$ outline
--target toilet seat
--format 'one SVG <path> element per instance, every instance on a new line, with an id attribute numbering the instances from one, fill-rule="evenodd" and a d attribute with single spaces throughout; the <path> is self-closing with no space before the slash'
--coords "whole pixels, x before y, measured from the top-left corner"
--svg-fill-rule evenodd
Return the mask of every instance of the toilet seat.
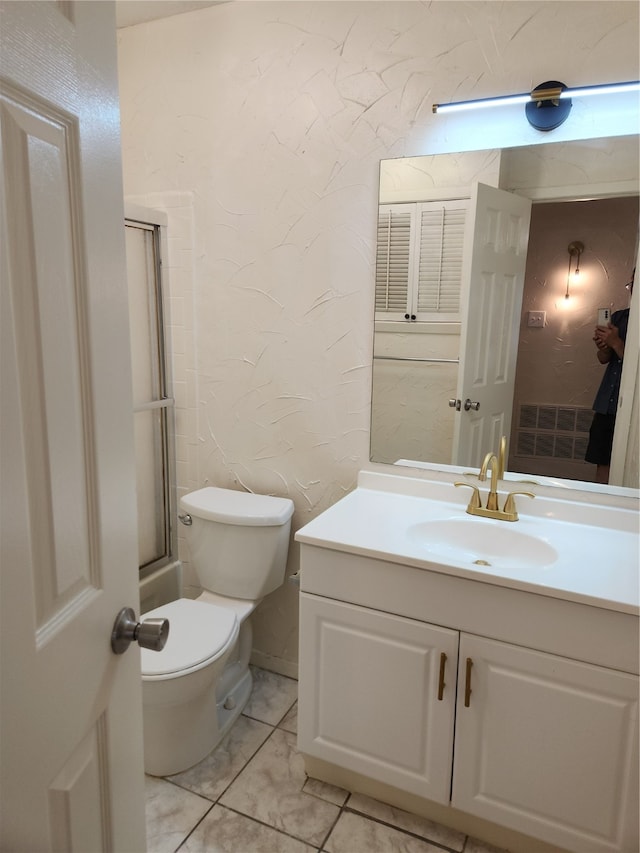
<path id="1" fill-rule="evenodd" d="M 235 612 L 220 606 L 184 598 L 160 606 L 144 614 L 144 618 L 168 618 L 170 624 L 169 637 L 162 652 L 156 652 L 141 648 L 141 667 L 143 679 L 165 679 L 193 672 L 208 665 L 224 654 L 238 637 L 239 625 Z"/>

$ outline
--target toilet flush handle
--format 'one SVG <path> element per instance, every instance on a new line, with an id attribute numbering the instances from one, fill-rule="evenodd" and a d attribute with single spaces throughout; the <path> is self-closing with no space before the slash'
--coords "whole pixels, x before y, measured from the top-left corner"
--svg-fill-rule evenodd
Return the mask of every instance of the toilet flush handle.
<path id="1" fill-rule="evenodd" d="M 186 526 L 191 526 L 193 522 L 192 517 L 188 514 L 179 514 L 178 517 L 181 522 Z"/>
<path id="2" fill-rule="evenodd" d="M 160 652 L 165 646 L 169 633 L 169 620 L 164 618 L 153 618 L 138 622 L 135 617 L 135 612 L 130 608 L 123 608 L 118 614 L 113 627 L 111 637 L 111 649 L 116 654 L 121 654 L 125 652 L 132 641 L 136 641 L 141 647 Z"/>

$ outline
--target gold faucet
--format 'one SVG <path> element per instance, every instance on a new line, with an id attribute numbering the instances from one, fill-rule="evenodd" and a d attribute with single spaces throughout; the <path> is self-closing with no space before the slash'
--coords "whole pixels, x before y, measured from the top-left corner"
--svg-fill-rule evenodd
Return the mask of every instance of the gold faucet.
<path id="1" fill-rule="evenodd" d="M 485 455 L 478 477 L 479 482 L 486 482 L 488 469 L 491 469 L 490 489 L 488 493 L 485 507 L 483 507 L 479 488 L 469 483 L 461 482 L 455 482 L 455 486 L 467 486 L 473 490 L 466 512 L 473 515 L 507 521 L 518 521 L 518 515 L 514 499 L 515 495 L 524 495 L 532 498 L 536 497 L 533 493 L 519 490 L 511 492 L 507 495 L 502 510 L 499 509 L 498 483 L 504 476 L 506 453 L 506 437 L 502 435 L 498 457 L 492 450 Z"/>
<path id="2" fill-rule="evenodd" d="M 504 477 L 506 462 L 506 445 L 507 443 L 506 436 L 502 435 L 500 442 L 499 453 L 497 459 L 498 480 L 503 479 Z M 465 471 L 463 476 L 475 477 L 479 479 L 479 474 L 475 473 L 476 472 Z M 536 484 L 535 481 L 518 481 L 520 482 L 524 482 Z"/>
<path id="3" fill-rule="evenodd" d="M 487 469 L 491 466 L 491 481 L 490 490 L 487 497 L 486 509 L 491 511 L 498 510 L 499 506 L 498 501 L 497 485 L 499 476 L 499 472 L 498 459 L 494 453 L 490 452 L 486 454 L 480 469 L 478 480 L 481 482 L 485 482 L 487 478 Z"/>

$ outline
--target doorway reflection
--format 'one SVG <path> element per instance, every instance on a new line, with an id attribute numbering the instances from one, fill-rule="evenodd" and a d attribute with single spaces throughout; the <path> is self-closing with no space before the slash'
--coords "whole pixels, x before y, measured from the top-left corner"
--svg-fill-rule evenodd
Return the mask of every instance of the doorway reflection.
<path id="1" fill-rule="evenodd" d="M 591 407 L 604 369 L 596 357 L 596 349 L 592 339 L 599 309 L 609 308 L 611 312 L 628 306 L 629 294 L 625 287 L 636 257 L 639 207 L 638 196 L 533 205 L 520 330 L 508 469 L 516 472 L 590 481 L 594 479 L 595 467 L 583 461 L 592 415 Z M 577 238 L 584 244 L 579 277 L 572 276 L 569 300 L 565 299 L 567 278 L 567 245 Z M 543 324 L 538 326 L 541 311 L 544 316 Z"/>

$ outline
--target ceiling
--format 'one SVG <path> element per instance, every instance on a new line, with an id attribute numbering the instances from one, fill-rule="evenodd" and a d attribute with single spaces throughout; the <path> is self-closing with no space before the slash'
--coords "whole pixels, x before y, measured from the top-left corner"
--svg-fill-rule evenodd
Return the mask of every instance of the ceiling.
<path id="1" fill-rule="evenodd" d="M 118 28 L 122 28 L 157 19 L 192 11 L 217 4 L 226 0 L 116 0 L 116 24 Z"/>

